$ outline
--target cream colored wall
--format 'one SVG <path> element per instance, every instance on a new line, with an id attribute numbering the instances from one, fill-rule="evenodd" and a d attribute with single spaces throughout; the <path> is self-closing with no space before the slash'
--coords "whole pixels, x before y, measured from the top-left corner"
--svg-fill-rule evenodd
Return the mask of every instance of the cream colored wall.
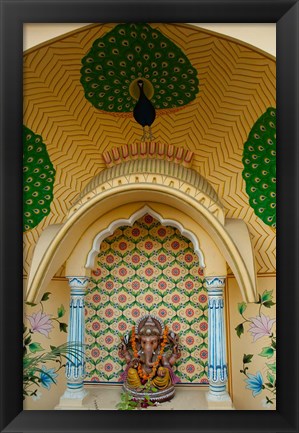
<path id="1" fill-rule="evenodd" d="M 23 405 L 24 410 L 52 410 L 59 403 L 59 399 L 65 390 L 66 386 L 66 380 L 64 371 L 64 367 L 58 372 L 57 383 L 52 385 L 49 391 L 41 386 L 37 390 L 42 393 L 41 398 L 35 401 L 30 397 L 27 397 L 24 402 Z M 61 304 L 64 305 L 66 311 L 61 321 L 68 323 L 69 317 L 69 306 L 70 292 L 67 280 L 63 278 L 52 280 L 47 289 L 51 294 L 49 299 L 43 303 L 45 313 L 57 318 L 57 309 Z M 66 343 L 67 334 L 59 331 L 59 326 L 57 322 L 53 322 L 54 327 L 50 333 L 48 338 L 36 332 L 32 336 L 32 341 L 40 343 L 43 348 L 50 351 L 50 345 L 57 346 Z M 24 311 L 25 315 L 31 315 L 41 310 L 40 303 L 35 307 L 31 307 L 27 305 L 24 305 Z M 56 363 L 47 363 L 46 368 L 53 368 Z M 24 323 L 27 327 L 28 322 L 25 317 Z M 41 351 L 36 354 L 42 353 Z"/>
<path id="2" fill-rule="evenodd" d="M 265 378 L 267 370 L 266 363 L 274 362 L 274 358 L 270 360 L 264 357 L 258 355 L 267 344 L 269 339 L 266 337 L 261 338 L 254 342 L 252 336 L 248 331 L 250 324 L 244 323 L 244 334 L 239 338 L 236 333 L 235 328 L 243 320 L 238 311 L 237 304 L 242 302 L 239 288 L 235 279 L 230 276 L 227 281 L 227 300 L 229 309 L 230 323 L 230 331 L 229 338 L 231 346 L 230 360 L 229 361 L 231 380 L 231 387 L 233 402 L 237 410 L 265 410 L 261 402 L 265 397 L 265 391 L 255 397 L 252 396 L 252 392 L 246 388 L 245 376 L 239 372 L 244 367 L 242 362 L 244 353 L 249 354 L 253 354 L 252 362 L 248 364 L 250 374 L 255 374 L 258 370 Z M 259 275 L 257 280 L 258 286 L 258 291 L 261 295 L 264 290 L 273 290 L 274 302 L 276 297 L 276 276 L 264 275 Z M 258 316 L 259 305 L 252 303 L 247 305 L 244 315 L 249 318 Z M 268 308 L 263 307 L 262 313 L 271 318 L 276 318 L 276 307 Z M 275 323 L 272 329 L 275 330 Z"/>
<path id="3" fill-rule="evenodd" d="M 257 47 L 274 56 L 276 56 L 276 23 L 193 23 L 189 23 L 199 27 L 236 38 Z M 24 51 L 50 39 L 57 37 L 63 34 L 84 27 L 90 23 L 25 23 L 23 29 L 23 47 Z"/>

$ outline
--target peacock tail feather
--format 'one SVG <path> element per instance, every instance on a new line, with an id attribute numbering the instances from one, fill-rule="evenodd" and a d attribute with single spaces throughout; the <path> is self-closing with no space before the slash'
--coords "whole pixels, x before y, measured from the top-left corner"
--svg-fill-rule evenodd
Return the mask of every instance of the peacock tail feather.
<path id="1" fill-rule="evenodd" d="M 243 157 L 242 161 L 244 166 L 243 177 L 246 183 L 246 191 L 249 197 L 249 202 L 255 213 L 264 223 L 276 229 L 276 109 L 271 107 L 255 122 L 250 132 L 247 140 L 244 146 Z"/>
<path id="2" fill-rule="evenodd" d="M 42 137 L 33 133 L 29 128 L 23 126 L 23 213 L 23 231 L 27 231 L 35 227 L 50 211 L 50 205 L 53 199 L 53 187 L 55 176 L 55 170 L 51 162 L 45 145 L 42 140 Z"/>
<path id="3" fill-rule="evenodd" d="M 134 82 L 141 78 L 145 80 L 145 89 L 151 102 L 158 111 L 179 109 L 194 100 L 199 90 L 199 82 L 197 76 L 197 72 L 181 49 L 159 31 L 146 24 L 119 24 L 103 36 L 95 41 L 87 55 L 82 59 L 81 82 L 85 92 L 85 96 L 92 105 L 98 109 L 111 113 L 132 113 L 138 97 L 134 92 Z"/>

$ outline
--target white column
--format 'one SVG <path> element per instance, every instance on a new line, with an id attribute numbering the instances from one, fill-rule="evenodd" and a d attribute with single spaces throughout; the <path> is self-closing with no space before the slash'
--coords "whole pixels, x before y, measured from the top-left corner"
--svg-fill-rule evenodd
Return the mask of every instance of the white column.
<path id="1" fill-rule="evenodd" d="M 67 388 L 64 394 L 60 399 L 60 403 L 57 409 L 68 408 L 68 406 L 76 406 L 81 404 L 83 399 L 87 395 L 87 391 L 84 388 L 83 383 L 85 375 L 84 345 L 85 343 L 85 316 L 84 299 L 89 281 L 88 277 L 71 276 L 66 278 L 68 278 L 71 291 L 70 294 L 70 313 L 68 329 L 68 343 L 72 343 L 72 347 L 78 348 L 78 352 L 75 356 L 69 355 L 70 360 L 66 361 L 66 368 Z"/>
<path id="2" fill-rule="evenodd" d="M 209 392 L 207 397 L 209 401 L 231 401 L 226 389 L 227 381 L 228 377 L 226 355 L 226 335 L 224 315 L 224 301 L 223 292 L 225 285 L 225 277 L 212 276 L 214 277 L 206 277 L 205 280 L 208 293 L 208 348 L 209 355 L 208 366 Z"/>

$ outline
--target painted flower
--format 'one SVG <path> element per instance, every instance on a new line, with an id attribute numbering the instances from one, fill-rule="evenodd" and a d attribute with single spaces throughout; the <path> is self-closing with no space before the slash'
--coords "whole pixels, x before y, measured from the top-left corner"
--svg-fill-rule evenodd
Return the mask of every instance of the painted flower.
<path id="1" fill-rule="evenodd" d="M 51 316 L 46 314 L 41 311 L 37 312 L 39 313 L 33 313 L 32 316 L 26 316 L 29 321 L 33 332 L 37 332 L 49 337 L 49 332 L 52 330 L 53 326 L 51 322 Z"/>
<path id="2" fill-rule="evenodd" d="M 40 374 L 41 385 L 45 388 L 49 390 L 51 386 L 51 384 L 56 383 L 55 379 L 58 375 L 55 372 L 54 368 L 50 369 L 48 369 L 44 366 L 42 366 L 42 371 Z"/>
<path id="3" fill-rule="evenodd" d="M 251 322 L 251 326 L 248 331 L 252 333 L 253 339 L 254 342 L 260 338 L 261 338 L 265 336 L 270 336 L 272 327 L 276 320 L 275 319 L 271 319 L 263 314 L 261 314 L 261 315 L 254 318 L 250 318 Z"/>
<path id="4" fill-rule="evenodd" d="M 256 376 L 249 373 L 248 374 L 248 379 L 244 380 L 247 384 L 246 388 L 251 390 L 254 397 L 260 393 L 262 391 L 263 387 L 263 380 L 262 376 L 260 372 L 257 372 Z"/>

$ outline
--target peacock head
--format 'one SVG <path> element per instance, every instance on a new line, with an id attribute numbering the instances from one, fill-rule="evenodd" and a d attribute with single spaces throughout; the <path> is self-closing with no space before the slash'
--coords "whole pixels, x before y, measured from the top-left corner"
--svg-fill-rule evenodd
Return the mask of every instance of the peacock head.
<path id="1" fill-rule="evenodd" d="M 142 89 L 144 84 L 143 81 L 144 80 L 139 79 L 137 82 L 137 83 L 140 89 L 141 88 Z"/>

